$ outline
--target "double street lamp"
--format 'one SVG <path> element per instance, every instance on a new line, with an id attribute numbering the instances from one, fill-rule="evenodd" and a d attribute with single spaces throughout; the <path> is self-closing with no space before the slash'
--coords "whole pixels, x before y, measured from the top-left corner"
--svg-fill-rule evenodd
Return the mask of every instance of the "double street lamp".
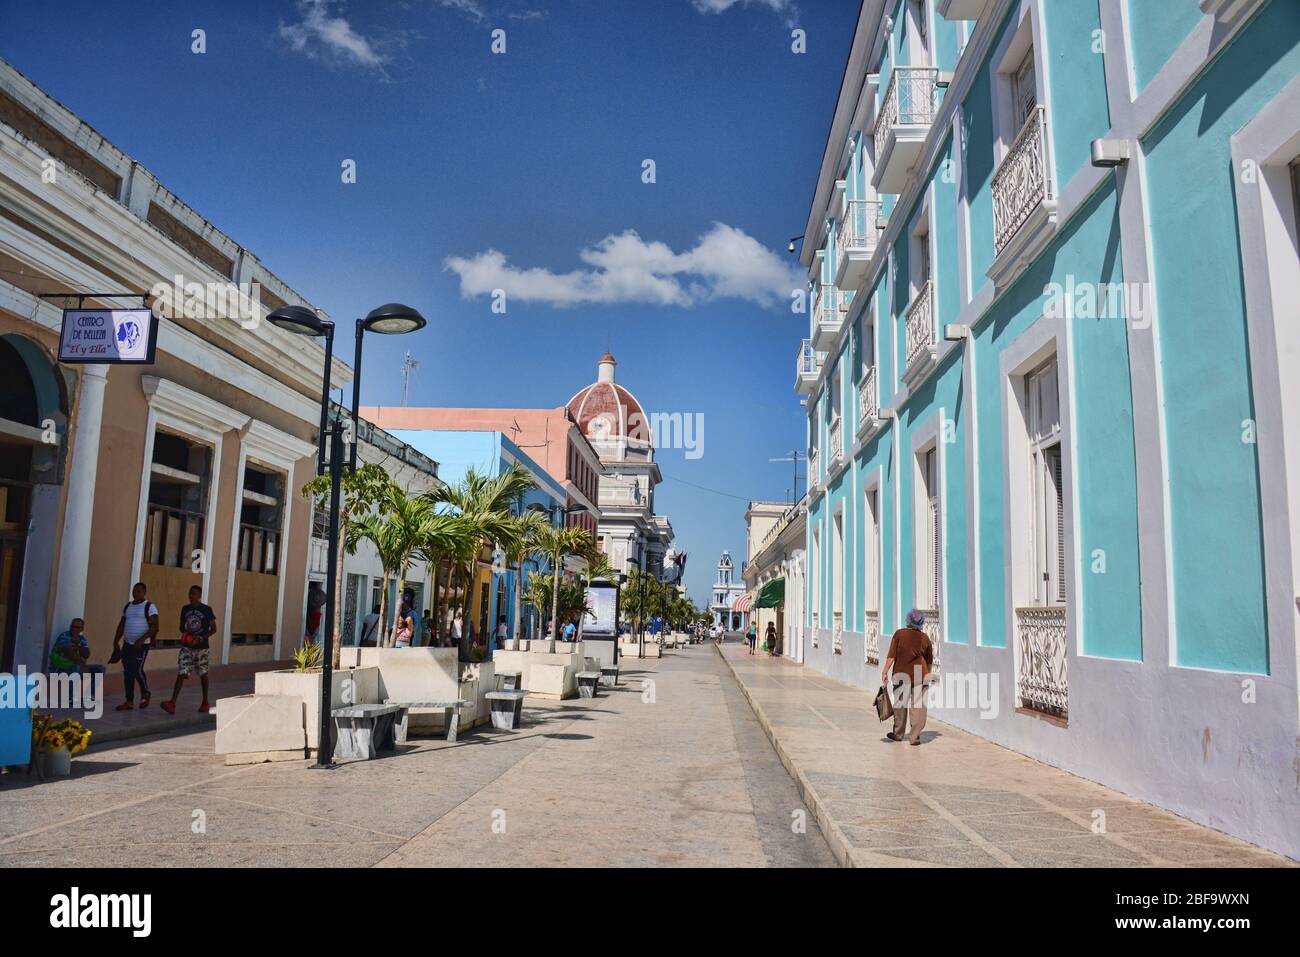
<path id="1" fill-rule="evenodd" d="M 322 645 L 322 682 L 317 768 L 333 767 L 330 729 L 332 694 L 332 666 L 339 538 L 339 510 L 343 457 L 344 427 L 339 415 L 329 421 L 329 398 L 333 352 L 334 323 L 304 306 L 290 305 L 275 310 L 268 315 L 268 321 L 279 328 L 298 335 L 325 338 L 325 355 L 322 387 L 317 474 L 322 475 L 326 470 L 326 435 L 330 438 L 328 466 L 330 477 L 328 561 L 324 629 Z M 366 331 L 391 335 L 416 331 L 426 326 L 426 321 L 415 308 L 395 303 L 389 303 L 372 310 L 365 318 L 356 320 L 356 342 L 351 415 L 353 426 L 349 466 L 355 472 L 357 457 L 357 426 L 361 373 L 362 338 Z"/>
<path id="2" fill-rule="evenodd" d="M 557 504 L 546 506 L 539 503 L 533 503 L 527 506 L 527 510 L 549 514 L 551 525 L 555 525 L 557 511 L 567 515 L 587 512 L 586 506 L 579 504 L 564 506 Z M 558 620 L 558 592 L 560 560 L 557 556 L 553 575 L 552 616 L 551 628 L 555 638 L 559 639 Z"/>

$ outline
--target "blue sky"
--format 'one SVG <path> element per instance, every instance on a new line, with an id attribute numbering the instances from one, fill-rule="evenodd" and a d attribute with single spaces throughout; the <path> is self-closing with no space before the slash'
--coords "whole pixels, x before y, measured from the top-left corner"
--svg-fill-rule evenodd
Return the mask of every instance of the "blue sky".
<path id="1" fill-rule="evenodd" d="M 597 358 L 609 348 L 619 360 L 618 377 L 652 411 L 704 415 L 703 456 L 689 459 L 677 448 L 656 453 L 666 477 L 656 501 L 689 556 L 687 580 L 693 597 L 705 602 L 721 549 L 743 556 L 745 501 L 789 495 L 791 466 L 767 461 L 803 444 L 803 413 L 793 389 L 794 352 L 808 320 L 789 309 L 789 291 L 800 275 L 784 244 L 802 230 L 858 7 L 856 0 L 422 0 L 396 3 L 272 0 L 256 3 L 62 3 L 40 7 L 0 0 L 0 54 L 76 112 L 311 301 L 344 322 L 390 299 L 415 304 L 431 322 L 420 335 L 369 339 L 363 374 L 363 404 L 399 404 L 401 355 L 409 348 L 417 360 L 410 405 L 556 407 L 595 377 Z M 493 314 L 488 289 L 506 288 L 506 314 Z M 807 31 L 807 53 L 791 53 L 791 27 Z M 506 53 L 491 53 L 491 30 L 505 29 Z M 193 30 L 205 30 L 207 52 L 191 53 Z M 342 183 L 343 161 L 356 161 L 356 183 Z M 655 161 L 655 183 L 642 182 L 645 159 Z"/>

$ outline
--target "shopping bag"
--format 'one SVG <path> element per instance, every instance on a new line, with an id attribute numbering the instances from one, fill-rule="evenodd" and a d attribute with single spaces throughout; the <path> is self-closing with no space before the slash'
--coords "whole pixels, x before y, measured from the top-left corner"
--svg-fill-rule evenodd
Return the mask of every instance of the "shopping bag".
<path id="1" fill-rule="evenodd" d="M 884 721 L 893 717 L 894 711 L 891 699 L 887 688 L 882 684 L 875 698 L 874 704 L 879 720 Z"/>

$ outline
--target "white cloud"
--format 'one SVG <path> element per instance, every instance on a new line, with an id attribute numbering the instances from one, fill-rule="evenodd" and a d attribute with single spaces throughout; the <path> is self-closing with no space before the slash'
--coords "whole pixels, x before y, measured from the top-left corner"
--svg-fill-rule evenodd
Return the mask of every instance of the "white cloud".
<path id="1" fill-rule="evenodd" d="M 331 8 L 336 6 L 341 13 L 344 4 L 323 0 L 299 0 L 298 9 L 302 22 L 280 26 L 279 33 L 295 51 L 314 57 L 322 55 L 371 68 L 380 68 L 389 60 L 377 41 L 359 34 L 344 17 L 332 15 Z"/>
<path id="2" fill-rule="evenodd" d="M 793 9 L 792 0 L 692 0 L 695 7 L 700 13 L 709 13 L 720 14 L 735 6 L 756 3 L 769 8 L 776 12 L 781 12 Z"/>
<path id="3" fill-rule="evenodd" d="M 493 248 L 469 257 L 448 257 L 444 266 L 460 277 L 462 298 L 473 298 L 504 289 L 508 300 L 542 303 L 560 307 L 593 304 L 640 303 L 686 307 L 721 298 L 744 299 L 767 307 L 789 301 L 792 292 L 802 287 L 802 272 L 785 257 L 767 248 L 740 229 L 716 222 L 691 248 L 678 253 L 662 242 L 643 240 L 634 229 L 611 235 L 579 251 L 578 258 L 589 267 L 561 273 L 538 267 L 522 268 L 511 264 L 503 253 Z"/>
<path id="4" fill-rule="evenodd" d="M 435 0 L 436 5 L 445 8 L 451 9 L 476 23 L 483 23 L 487 18 L 487 13 L 482 4 L 476 0 Z"/>

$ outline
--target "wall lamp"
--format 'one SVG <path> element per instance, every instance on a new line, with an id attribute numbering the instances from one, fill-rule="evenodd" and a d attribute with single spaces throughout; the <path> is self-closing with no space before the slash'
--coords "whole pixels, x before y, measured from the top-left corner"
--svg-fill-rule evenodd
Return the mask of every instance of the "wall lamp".
<path id="1" fill-rule="evenodd" d="M 1099 168 L 1111 168 L 1127 164 L 1131 157 L 1130 145 L 1128 140 L 1122 139 L 1102 139 L 1093 139 L 1091 143 L 1091 166 Z"/>

